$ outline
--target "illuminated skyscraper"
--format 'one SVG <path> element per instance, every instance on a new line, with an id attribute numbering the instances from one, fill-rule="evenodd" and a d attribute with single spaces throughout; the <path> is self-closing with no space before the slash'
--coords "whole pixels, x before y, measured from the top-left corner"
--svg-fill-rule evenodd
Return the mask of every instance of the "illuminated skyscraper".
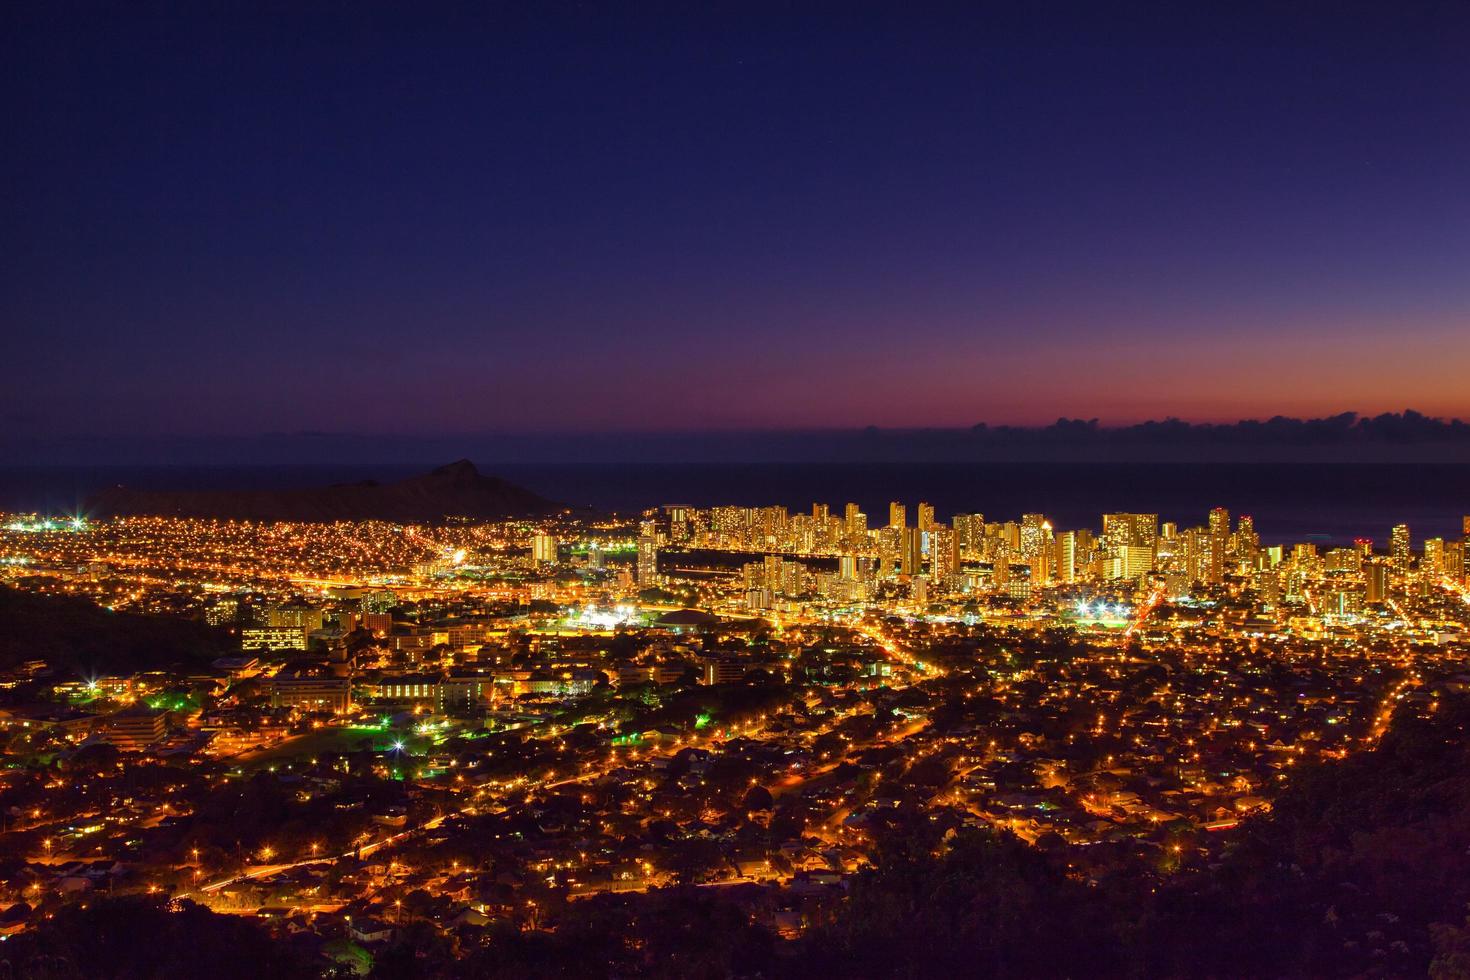
<path id="1" fill-rule="evenodd" d="M 1444 574 L 1452 578 L 1460 580 L 1465 579 L 1467 572 L 1466 564 L 1467 558 L 1467 542 L 1450 542 L 1445 545 L 1444 566 Z"/>
<path id="2" fill-rule="evenodd" d="M 1133 579 L 1153 567 L 1158 535 L 1158 514 L 1113 513 L 1103 515 L 1102 521 L 1105 546 L 1105 573 L 1110 579 Z"/>
<path id="3" fill-rule="evenodd" d="M 1381 603 L 1385 601 L 1388 593 L 1388 578 L 1389 566 L 1376 561 L 1365 566 L 1366 600 L 1371 603 Z"/>
<path id="4" fill-rule="evenodd" d="M 532 556 L 534 562 L 553 564 L 558 561 L 557 541 L 555 537 L 547 532 L 539 530 L 534 533 L 532 540 Z"/>
<path id="5" fill-rule="evenodd" d="M 1110 561 L 1109 577 L 1114 579 L 1135 580 L 1152 570 L 1154 553 L 1151 547 L 1125 545 L 1117 549 L 1116 553 Z"/>
<path id="6" fill-rule="evenodd" d="M 954 573 L 958 566 L 958 559 L 956 538 L 952 530 L 945 527 L 935 527 L 927 532 L 929 541 L 929 563 L 931 579 L 938 586 L 943 586 L 948 576 Z"/>
<path id="7" fill-rule="evenodd" d="M 1228 536 L 1219 536 L 1211 534 L 1206 542 L 1205 581 L 1210 584 L 1219 584 L 1224 581 Z"/>
<path id="8" fill-rule="evenodd" d="M 664 505 L 661 509 L 662 528 L 666 529 L 667 540 L 678 543 L 687 541 L 693 533 L 692 520 L 695 509 L 685 505 Z"/>
<path id="9" fill-rule="evenodd" d="M 1077 571 L 1079 563 L 1078 552 L 1078 534 L 1074 531 L 1063 531 L 1056 537 L 1056 577 L 1060 583 L 1069 584 L 1077 581 Z"/>
<path id="10" fill-rule="evenodd" d="M 966 560 L 977 560 L 982 556 L 985 530 L 984 516 L 980 514 L 957 514 L 951 519 L 959 555 Z"/>
<path id="11" fill-rule="evenodd" d="M 1102 515 L 1102 531 L 1109 549 L 1125 546 L 1154 548 L 1158 534 L 1158 514 L 1113 513 Z"/>
<path id="12" fill-rule="evenodd" d="M 1049 532 L 1050 527 L 1043 514 L 1037 513 L 1023 514 L 1020 535 L 1020 549 L 1022 557 L 1029 561 L 1042 552 L 1045 540 Z"/>
<path id="13" fill-rule="evenodd" d="M 1238 558 L 1249 560 L 1253 559 L 1259 550 L 1260 544 L 1259 535 L 1255 532 L 1253 517 L 1243 514 L 1238 520 L 1236 532 L 1232 538 L 1232 549 Z"/>
<path id="14" fill-rule="evenodd" d="M 1393 526 L 1390 536 L 1390 562 L 1396 574 L 1401 575 L 1407 575 L 1412 564 L 1410 530 L 1407 525 L 1401 524 Z"/>
<path id="15" fill-rule="evenodd" d="M 1056 563 L 1054 542 L 1049 535 L 1035 555 L 1029 560 L 1030 574 L 1030 579 L 1033 584 L 1040 587 L 1049 586 L 1053 583 Z"/>
<path id="16" fill-rule="evenodd" d="M 998 543 L 992 558 L 992 569 L 991 584 L 998 588 L 1004 588 L 1010 580 L 1011 574 L 1011 548 L 1003 541 Z"/>
<path id="17" fill-rule="evenodd" d="M 637 544 L 637 578 L 639 586 L 646 587 L 658 584 L 658 539 L 656 522 L 646 521 L 640 525 L 640 533 Z"/>
<path id="18" fill-rule="evenodd" d="M 1231 534 L 1229 510 L 1222 507 L 1215 507 L 1208 514 L 1208 527 L 1209 537 L 1206 581 L 1212 584 L 1217 584 L 1223 581 Z"/>
<path id="19" fill-rule="evenodd" d="M 1430 538 L 1425 540 L 1421 568 L 1424 575 L 1429 576 L 1440 575 L 1446 573 L 1445 551 L 1445 541 L 1441 538 Z"/>
<path id="20" fill-rule="evenodd" d="M 910 576 L 919 574 L 922 563 L 922 553 L 923 533 L 913 528 L 902 528 L 901 535 L 900 570 L 901 574 Z"/>
<path id="21" fill-rule="evenodd" d="M 1334 572 L 1357 573 L 1362 569 L 1363 557 L 1360 551 L 1354 548 L 1343 547 L 1329 550 L 1325 557 L 1327 572 Z"/>
<path id="22" fill-rule="evenodd" d="M 904 504 L 895 501 L 890 503 L 889 508 L 889 527 L 901 528 L 907 526 L 906 513 L 906 508 Z"/>

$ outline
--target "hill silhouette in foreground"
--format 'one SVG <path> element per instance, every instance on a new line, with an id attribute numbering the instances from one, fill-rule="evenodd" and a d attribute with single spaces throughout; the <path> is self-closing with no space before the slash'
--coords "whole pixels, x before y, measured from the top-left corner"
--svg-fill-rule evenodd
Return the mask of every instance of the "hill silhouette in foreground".
<path id="1" fill-rule="evenodd" d="M 402 523 L 433 523 L 456 517 L 484 520 L 542 516 L 562 510 L 563 506 L 498 477 L 482 475 L 470 461 L 461 460 L 391 484 L 372 481 L 313 488 L 280 490 L 202 491 L 141 490 L 118 486 L 103 491 L 87 502 L 87 512 L 96 517 L 138 516 L 147 515 L 193 518 L 268 521 L 328 522 L 343 520 L 381 520 Z"/>

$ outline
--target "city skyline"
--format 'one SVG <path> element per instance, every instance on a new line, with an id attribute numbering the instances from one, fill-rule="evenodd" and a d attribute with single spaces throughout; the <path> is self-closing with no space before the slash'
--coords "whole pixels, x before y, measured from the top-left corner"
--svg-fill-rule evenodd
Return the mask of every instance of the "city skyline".
<path id="1" fill-rule="evenodd" d="M 1441 972 L 1445 916 L 1463 912 L 1470 855 L 1457 843 L 1470 699 L 1470 514 L 1431 534 L 1384 502 L 1374 540 L 1270 542 L 1253 516 L 1203 502 L 1182 522 L 1148 510 L 1103 510 L 1072 526 L 1039 509 L 952 512 L 910 492 L 875 505 L 654 506 L 620 514 L 559 507 L 485 479 L 463 460 L 396 487 L 354 485 L 296 496 L 124 494 L 93 518 L 0 513 L 0 732 L 12 804 L 1 841 L 19 872 L 0 883 L 11 950 L 25 962 L 60 947 L 94 975 L 237 928 L 229 946 L 274 950 L 304 980 L 349 961 L 360 975 L 397 976 L 405 956 L 426 976 L 522 976 L 524 963 L 575 962 L 586 975 L 652 975 L 899 976 L 932 961 L 939 976 L 996 942 L 1031 975 L 1179 975 L 1154 963 L 1164 955 L 1200 974 L 1343 976 L 1371 958 L 1396 976 Z M 996 910 L 1031 901 L 1017 936 L 947 921 L 954 895 Z M 644 950 L 693 935 L 683 955 L 710 958 L 719 969 L 664 971 Z M 743 931 L 714 948 L 697 926 L 713 914 Z M 1254 924 L 1262 902 L 1301 926 L 1281 935 Z M 1275 843 L 1340 839 L 1354 861 Z M 142 916 L 152 927 L 118 932 L 86 927 L 115 915 Z M 902 896 L 861 929 L 871 891 Z M 908 934 L 937 920 L 939 933 L 915 953 Z M 189 925 L 164 941 L 155 934 L 177 915 Z M 1051 909 L 1047 943 L 1036 943 L 1034 923 Z M 1384 862 L 1385 851 L 1406 848 L 1416 863 Z M 940 891 L 914 886 L 946 868 Z M 1094 935 L 1088 916 L 1117 925 Z M 1232 936 L 1261 936 L 1242 953 Z"/>

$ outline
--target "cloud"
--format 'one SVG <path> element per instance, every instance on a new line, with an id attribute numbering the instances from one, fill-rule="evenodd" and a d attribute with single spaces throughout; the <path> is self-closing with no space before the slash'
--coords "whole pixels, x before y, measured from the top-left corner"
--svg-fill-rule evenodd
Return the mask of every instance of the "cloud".
<path id="1" fill-rule="evenodd" d="M 980 422 L 969 431 L 975 444 L 1009 447 L 1037 446 L 1198 447 L 1284 447 L 1393 446 L 1423 444 L 1470 445 L 1470 425 L 1463 420 L 1434 418 L 1410 409 L 1403 412 L 1363 417 L 1351 411 L 1320 418 L 1301 419 L 1277 415 L 1266 420 L 1242 420 L 1230 423 L 1195 423 L 1173 418 L 1119 427 L 1103 427 L 1097 418 L 1087 420 L 1062 418 L 1046 427 L 989 426 Z"/>

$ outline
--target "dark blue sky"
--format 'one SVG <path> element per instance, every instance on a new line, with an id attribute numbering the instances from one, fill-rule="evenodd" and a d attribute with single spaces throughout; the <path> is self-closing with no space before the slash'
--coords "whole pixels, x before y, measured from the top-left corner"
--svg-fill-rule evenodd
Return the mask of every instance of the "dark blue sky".
<path id="1" fill-rule="evenodd" d="M 15 1 L 0 10 L 0 71 L 4 71 L 0 301 L 9 363 L 0 403 L 6 427 L 44 435 L 228 435 L 304 430 L 379 434 L 1040 423 L 1068 414 L 1125 422 L 1171 414 L 1196 419 L 1412 408 L 1470 416 L 1470 5 L 1444 4 L 1003 4 L 967 10 L 694 4 L 470 5 L 340 3 L 104 5 Z"/>

